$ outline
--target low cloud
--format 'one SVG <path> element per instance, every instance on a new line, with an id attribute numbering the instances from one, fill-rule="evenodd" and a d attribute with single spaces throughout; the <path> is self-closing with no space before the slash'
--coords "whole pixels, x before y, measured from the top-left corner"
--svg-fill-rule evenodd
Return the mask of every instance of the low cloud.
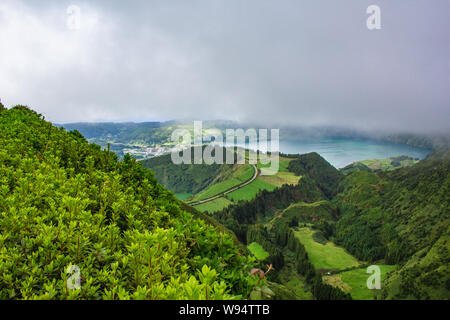
<path id="1" fill-rule="evenodd" d="M 344 3 L 335 1 L 256 0 L 166 1 L 94 1 L 73 3 L 81 9 L 80 30 L 67 28 L 67 9 L 72 3 L 61 1 L 15 1 L 3 0 L 0 4 L 0 97 L 6 105 L 27 104 L 45 114 L 47 119 L 56 122 L 97 121 L 132 121 L 182 119 L 226 119 L 273 125 L 293 125 L 298 126 L 327 125 L 379 130 L 423 132 L 447 132 L 450 118 L 450 71 L 449 6 L 447 0 L 425 1 L 375 1 L 381 8 L 382 29 L 371 31 L 366 28 L 366 9 L 373 1 L 349 0 Z"/>

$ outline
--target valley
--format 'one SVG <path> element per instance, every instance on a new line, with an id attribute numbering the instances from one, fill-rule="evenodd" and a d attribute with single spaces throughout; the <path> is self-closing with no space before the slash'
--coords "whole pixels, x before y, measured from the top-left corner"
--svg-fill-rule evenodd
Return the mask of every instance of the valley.
<path id="1" fill-rule="evenodd" d="M 338 170 L 317 153 L 281 155 L 277 174 L 265 176 L 258 174 L 267 165 L 233 164 L 173 164 L 169 153 L 139 161 L 129 155 L 116 155 L 108 144 L 104 149 L 87 141 L 79 132 L 52 127 L 27 108 L 20 106 L 1 113 L 3 131 L 20 130 L 29 142 L 20 144 L 3 135 L 4 144 L 25 154 L 37 155 L 35 160 L 10 159 L 4 152 L 0 174 L 7 178 L 10 163 L 19 163 L 24 168 L 14 173 L 21 177 L 32 162 L 42 170 L 54 170 L 51 176 L 68 188 L 75 188 L 89 199 L 82 205 L 77 198 L 59 199 L 57 194 L 47 193 L 44 181 L 34 182 L 49 200 L 49 204 L 29 203 L 30 213 L 36 205 L 51 220 L 54 205 L 61 202 L 71 212 L 82 212 L 82 226 L 92 226 L 111 240 L 83 253 L 104 249 L 111 253 L 118 248 L 123 248 L 115 255 L 132 254 L 123 245 L 135 246 L 139 257 L 155 256 L 160 261 L 156 275 L 171 279 L 187 270 L 223 281 L 235 277 L 227 292 L 210 290 L 204 296 L 186 287 L 197 288 L 201 283 L 171 284 L 168 279 L 158 291 L 159 297 L 220 298 L 332 300 L 357 299 L 447 299 L 449 295 L 448 267 L 450 260 L 448 198 L 450 165 L 448 148 L 438 148 L 422 160 L 403 155 L 384 159 L 361 160 Z M 153 230 L 150 237 L 172 252 L 173 257 L 166 261 L 161 250 L 152 245 L 152 253 L 141 252 L 146 246 L 139 245 L 146 224 Z M 122 297 L 153 297 L 151 292 L 141 292 L 136 283 L 140 281 L 139 273 L 123 280 Z M 380 266 L 382 286 L 380 290 L 367 289 L 367 268 L 370 264 Z M 265 270 L 269 264 L 273 268 L 260 285 L 252 287 L 254 279 L 247 273 L 250 267 Z M 0 227 L 11 237 L 17 237 L 11 215 Z M 99 292 L 92 286 L 89 291 L 80 294 L 100 298 L 110 298 L 114 291 Z M 83 234 L 88 234 L 82 246 L 101 241 L 93 232 L 83 227 Z M 74 254 L 78 262 L 100 277 L 95 266 L 87 266 L 79 252 Z M 3 205 L 8 206 L 21 197 L 19 187 Z M 62 232 L 63 224 L 47 229 L 53 237 Z M 170 271 L 171 261 L 183 261 L 188 269 L 179 265 L 177 270 Z M 21 272 L 3 264 L 3 269 L 17 277 Z M 38 297 L 49 293 L 30 290 L 30 295 Z M 125 262 L 117 267 L 124 272 L 130 272 Z M 107 280 L 97 280 L 106 288 L 112 288 Z M 101 218 L 98 222 L 86 213 L 93 212 Z M 12 245 L 5 237 L 0 239 L 7 247 Z M 52 160 L 52 152 L 61 156 L 60 160 Z M 41 152 L 46 152 L 50 160 L 43 160 Z M 155 140 L 166 144 L 162 134 Z M 73 243 L 68 245 L 71 250 L 80 250 Z M 152 123 L 147 130 L 160 130 Z M 58 170 L 69 170 L 63 177 Z M 55 289 L 55 295 L 62 296 L 63 292 Z M 38 218 L 40 228 L 47 228 Z M 125 215 L 131 209 L 135 216 Z M 26 175 L 27 179 L 43 179 Z M 26 234 L 29 226 L 19 232 Z M 247 150 L 245 156 L 247 160 L 251 151 Z M 185 275 L 179 281 L 188 281 Z M 151 276 L 145 281 L 154 281 Z M 55 247 L 52 252 L 62 250 Z"/>
<path id="2" fill-rule="evenodd" d="M 375 299 L 400 297 L 409 291 L 398 288 L 398 277 L 406 272 L 402 265 L 409 253 L 396 258 L 394 253 L 399 243 L 405 244 L 398 236 L 382 239 L 367 230 L 367 224 L 352 216 L 350 208 L 354 201 L 373 203 L 382 185 L 371 191 L 370 185 L 376 185 L 376 178 L 423 165 L 419 159 L 406 156 L 397 156 L 386 159 L 360 160 L 338 171 L 316 153 L 302 155 L 281 155 L 279 171 L 276 175 L 252 177 L 252 165 L 202 165 L 181 167 L 183 187 L 179 180 L 178 168 L 168 161 L 168 155 L 143 161 L 144 166 L 154 170 L 159 180 L 197 210 L 215 219 L 234 232 L 249 251 L 262 265 L 272 263 L 280 268 L 268 279 L 272 281 L 271 288 L 277 291 L 276 295 L 286 295 L 291 298 L 311 298 L 316 290 L 324 290 L 312 274 L 318 274 L 325 284 L 349 294 L 355 299 Z M 372 264 L 380 266 L 385 287 L 380 291 L 369 290 L 366 286 L 367 275 L 366 268 Z M 303 248 L 311 267 L 299 267 L 295 244 L 290 250 L 280 243 L 280 232 L 288 234 Z M 357 189 L 345 187 L 354 180 L 363 193 L 359 197 Z M 399 234 L 394 224 L 385 225 L 391 234 Z M 261 235 L 255 238 L 248 235 L 255 227 Z M 240 219 L 236 215 L 241 209 L 246 218 Z M 195 170 L 195 180 L 191 180 L 190 170 Z M 272 203 L 271 195 L 281 198 Z M 371 209 L 367 219 L 377 212 Z M 252 214 L 253 202 L 258 209 Z M 170 185 L 170 178 L 178 182 Z M 391 241 L 388 251 L 386 241 Z M 364 243 L 360 248 L 355 243 Z M 161 171 L 158 163 L 163 163 Z M 256 167 L 260 169 L 262 165 L 258 163 Z M 204 182 L 198 183 L 200 176 Z M 193 190 L 192 186 L 198 186 L 197 190 Z M 374 221 L 383 221 L 381 217 Z M 363 238 L 358 239 L 360 232 Z"/>
<path id="3" fill-rule="evenodd" d="M 281 172 L 288 170 L 299 178 L 298 184 L 288 184 L 272 190 L 264 189 L 242 202 L 227 201 L 216 207 L 206 207 L 202 209 L 235 232 L 242 243 L 247 243 L 255 257 L 265 257 L 265 252 L 269 254 L 263 263 L 272 263 L 280 269 L 275 280 L 295 296 L 295 290 L 288 286 L 295 278 L 301 287 L 314 292 L 317 283 L 313 282 L 310 268 L 298 262 L 296 257 L 297 243 L 303 248 L 309 262 L 325 283 L 351 295 L 355 299 L 424 298 L 428 295 L 434 299 L 448 296 L 448 289 L 440 289 L 448 284 L 448 278 L 441 270 L 447 270 L 449 259 L 448 227 L 449 223 L 447 198 L 449 160 L 436 152 L 429 159 L 397 169 L 385 168 L 378 173 L 362 170 L 344 174 L 331 166 L 319 156 L 313 153 L 289 159 Z M 419 171 L 422 180 L 431 168 L 437 170 L 433 179 L 443 179 L 441 184 L 431 180 L 428 186 L 432 189 L 421 194 L 410 187 Z M 369 290 L 366 286 L 367 275 L 366 268 L 373 263 L 381 268 L 382 290 L 377 291 Z M 409 219 L 397 211 L 395 203 L 384 204 L 385 210 L 377 210 L 378 203 L 386 203 L 391 196 L 406 207 L 414 206 Z M 422 274 L 413 287 L 407 287 L 411 280 L 407 278 L 413 269 L 418 270 L 420 265 L 428 275 Z M 399 199 L 399 187 L 410 184 L 409 189 L 404 190 L 408 196 Z M 433 258 L 438 269 L 433 269 L 431 262 L 418 257 Z M 433 236 L 425 237 L 424 228 L 435 231 Z M 426 284 L 432 274 L 440 280 Z M 439 189 L 433 198 L 423 198 L 428 194 Z M 422 239 L 419 243 L 412 240 L 420 234 Z M 415 225 L 415 219 L 420 219 L 422 226 Z M 423 199 L 423 205 L 418 202 L 417 196 Z M 431 212 L 420 211 L 426 206 Z M 412 255 L 415 250 L 424 253 Z M 355 212 L 352 206 L 359 208 Z M 399 175 L 404 177 L 397 181 Z M 445 204 L 441 209 L 439 203 Z"/>

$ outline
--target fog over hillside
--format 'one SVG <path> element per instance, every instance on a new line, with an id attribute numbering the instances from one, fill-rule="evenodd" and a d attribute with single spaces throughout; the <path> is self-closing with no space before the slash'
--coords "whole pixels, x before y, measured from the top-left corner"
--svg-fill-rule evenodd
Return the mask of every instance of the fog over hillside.
<path id="1" fill-rule="evenodd" d="M 401 0 L 299 1 L 238 0 L 196 1 L 80 1 L 76 3 L 80 11 L 79 29 L 68 28 L 68 2 L 46 0 L 40 1 L 2 0 L 0 4 L 0 97 L 5 105 L 28 104 L 54 122 L 103 121 L 145 121 L 193 118 L 236 120 L 270 126 L 335 126 L 376 131 L 430 133 L 449 132 L 450 106 L 450 72 L 449 1 Z M 381 8 L 381 30 L 368 30 L 366 9 L 373 3 Z"/>

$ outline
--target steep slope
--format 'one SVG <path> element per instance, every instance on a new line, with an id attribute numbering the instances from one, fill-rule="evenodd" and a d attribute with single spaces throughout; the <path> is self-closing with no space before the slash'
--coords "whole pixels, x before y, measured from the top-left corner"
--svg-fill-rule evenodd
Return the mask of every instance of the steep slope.
<path id="1" fill-rule="evenodd" d="M 364 260 L 374 261 L 384 258 L 388 264 L 400 264 L 400 269 L 391 275 L 384 293 L 385 297 L 390 298 L 446 299 L 450 298 L 449 283 L 450 245 L 449 241 L 450 211 L 450 162 L 446 151 L 440 151 L 414 166 L 377 174 L 363 171 L 352 173 L 342 181 L 339 187 L 340 192 L 335 199 L 341 209 L 341 217 L 336 226 L 336 239 L 353 254 Z"/>
<path id="2" fill-rule="evenodd" d="M 223 164 L 208 164 L 204 163 L 200 164 L 193 164 L 194 151 L 191 149 L 192 164 L 174 164 L 169 154 L 149 159 L 142 161 L 143 166 L 153 171 L 157 180 L 167 188 L 175 193 L 179 193 L 195 195 L 191 200 L 192 202 L 203 200 L 221 193 L 239 185 L 251 179 L 254 174 L 254 170 L 252 166 L 248 164 L 226 164 L 225 159 L 227 150 L 223 148 Z M 207 146 L 203 146 L 203 151 L 206 147 Z"/>
<path id="3" fill-rule="evenodd" d="M 253 262 L 242 255 L 233 240 L 223 228 L 219 229 L 183 209 L 178 201 L 154 179 L 153 174 L 128 156 L 120 163 L 115 155 L 87 142 L 78 131 L 70 132 L 54 127 L 39 115 L 25 107 L 19 106 L 9 110 L 0 110 L 0 233 L 0 299 L 216 299 L 247 298 L 255 282 L 248 274 Z M 71 290 L 71 280 L 79 275 L 81 282 L 80 290 Z M 68 269 L 75 270 L 71 278 Z"/>
<path id="4" fill-rule="evenodd" d="M 261 191 L 253 200 L 239 202 L 213 214 L 216 219 L 235 232 L 240 241 L 251 246 L 259 245 L 268 255 L 260 264 L 272 264 L 275 269 L 270 275 L 269 279 L 289 292 L 291 297 L 303 299 L 308 296 L 305 290 L 310 292 L 315 299 L 323 300 L 338 299 L 351 299 L 350 295 L 323 282 L 320 274 L 315 268 L 311 262 L 304 246 L 296 236 L 292 228 L 298 224 L 298 217 L 291 213 L 284 215 L 284 209 L 291 208 L 290 204 L 298 202 L 315 204 L 333 209 L 333 206 L 327 204 L 322 193 L 311 179 L 303 176 L 297 185 L 285 185 L 272 191 Z M 292 283 L 296 283 L 293 289 Z"/>
<path id="5" fill-rule="evenodd" d="M 332 198 L 336 194 L 338 185 L 343 177 L 341 173 L 317 153 L 316 152 L 300 155 L 295 159 L 290 162 L 288 167 L 289 171 L 293 172 L 297 175 L 301 176 L 305 175 L 312 179 L 328 198 Z"/>
<path id="6" fill-rule="evenodd" d="M 207 164 L 199 165 L 183 164 L 177 165 L 172 162 L 171 155 L 167 154 L 162 156 L 156 157 L 142 161 L 143 166 L 155 172 L 155 178 L 168 189 L 176 193 L 189 193 L 194 194 L 204 189 L 214 181 L 219 174 L 231 170 L 231 165 L 223 165 L 217 164 L 205 165 Z"/>
<path id="7" fill-rule="evenodd" d="M 277 271 L 272 274 L 272 280 L 278 282 L 282 274 L 286 285 L 286 272 L 294 278 L 302 274 L 312 287 L 314 296 L 323 297 L 316 290 L 320 283 L 313 279 L 315 272 L 301 239 L 297 242 L 295 234 L 296 227 L 300 225 L 315 229 L 312 239 L 319 243 L 331 238 L 362 262 L 379 264 L 392 271 L 384 275 L 387 279 L 383 282 L 382 299 L 450 299 L 450 277 L 450 215 L 450 171 L 449 150 L 444 148 L 435 151 L 424 160 L 415 165 L 386 172 L 357 171 L 345 177 L 316 154 L 300 155 L 299 161 L 291 160 L 290 169 L 303 176 L 298 185 L 283 187 L 270 192 L 264 191 L 251 201 L 238 203 L 212 215 L 233 230 L 241 241 L 248 244 L 257 243 L 270 255 L 263 261 L 273 263 Z M 344 298 L 339 293 L 335 292 L 337 297 Z"/>

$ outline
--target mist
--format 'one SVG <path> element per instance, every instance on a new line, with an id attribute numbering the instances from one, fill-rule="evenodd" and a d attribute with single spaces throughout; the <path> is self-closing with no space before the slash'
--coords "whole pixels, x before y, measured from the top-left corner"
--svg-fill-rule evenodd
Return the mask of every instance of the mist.
<path id="1" fill-rule="evenodd" d="M 360 0 L 336 1 L 257 0 L 149 1 L 78 1 L 74 3 L 63 1 L 18 1 L 2 0 L 0 8 L 0 97 L 5 105 L 25 104 L 45 115 L 47 120 L 60 122 L 180 120 L 184 119 L 229 120 L 256 124 L 269 127 L 306 127 L 329 126 L 377 132 L 449 133 L 450 107 L 450 35 L 450 3 L 446 0 L 427 1 L 423 0 L 371 1 Z M 377 4 L 381 10 L 381 30 L 369 30 L 366 25 L 368 5 Z M 68 9 L 71 4 L 80 9 L 79 24 L 74 30 L 68 23 L 74 15 Z"/>

